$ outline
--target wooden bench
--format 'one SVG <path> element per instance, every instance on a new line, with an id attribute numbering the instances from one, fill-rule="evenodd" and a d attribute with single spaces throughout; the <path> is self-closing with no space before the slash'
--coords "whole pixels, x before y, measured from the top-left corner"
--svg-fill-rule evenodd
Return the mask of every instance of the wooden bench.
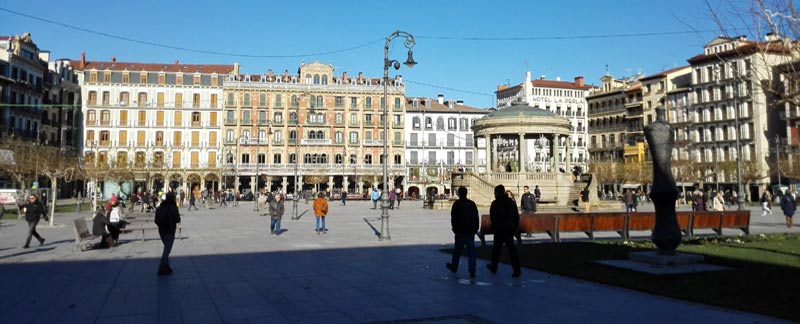
<path id="1" fill-rule="evenodd" d="M 595 232 L 603 232 L 612 231 L 616 232 L 624 239 L 630 239 L 630 231 L 637 231 L 652 230 L 655 225 L 655 212 L 595 212 L 591 213 L 526 213 L 520 214 L 519 232 L 524 234 L 547 233 L 554 242 L 560 242 L 560 233 L 583 232 L 593 241 Z M 686 211 L 677 212 L 676 216 L 679 228 L 685 236 L 694 236 L 694 229 L 712 229 L 720 236 L 723 228 L 733 228 L 742 230 L 745 234 L 749 234 L 750 210 L 743 211 L 702 211 L 698 212 Z M 490 215 L 484 213 L 481 218 L 480 234 L 492 234 Z"/>
<path id="2" fill-rule="evenodd" d="M 72 252 L 74 252 L 79 249 L 84 252 L 86 246 L 86 242 L 90 241 L 99 237 L 99 236 L 92 234 L 88 229 L 87 223 L 84 217 L 75 218 L 74 221 L 75 245 Z"/>

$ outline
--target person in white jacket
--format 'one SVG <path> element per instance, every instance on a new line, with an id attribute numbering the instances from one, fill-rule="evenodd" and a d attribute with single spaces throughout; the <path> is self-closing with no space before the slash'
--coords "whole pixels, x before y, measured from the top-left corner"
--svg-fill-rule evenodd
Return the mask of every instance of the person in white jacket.
<path id="1" fill-rule="evenodd" d="M 716 196 L 712 199 L 713 204 L 712 206 L 714 211 L 724 211 L 725 209 L 725 201 L 721 192 L 717 192 Z"/>

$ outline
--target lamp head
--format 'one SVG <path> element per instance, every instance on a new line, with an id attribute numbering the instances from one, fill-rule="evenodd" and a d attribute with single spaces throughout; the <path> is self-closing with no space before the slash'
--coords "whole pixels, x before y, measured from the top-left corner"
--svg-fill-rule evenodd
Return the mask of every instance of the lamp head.
<path id="1" fill-rule="evenodd" d="M 408 52 L 408 57 L 406 61 L 406 62 L 402 63 L 405 65 L 409 68 L 413 68 L 417 63 L 418 62 L 414 61 L 413 54 L 412 50 L 410 48 Z"/>

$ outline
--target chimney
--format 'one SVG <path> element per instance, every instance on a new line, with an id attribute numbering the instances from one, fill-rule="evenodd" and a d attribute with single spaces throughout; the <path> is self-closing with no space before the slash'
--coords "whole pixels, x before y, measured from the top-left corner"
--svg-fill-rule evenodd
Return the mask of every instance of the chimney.
<path id="1" fill-rule="evenodd" d="M 284 75 L 284 77 L 288 79 L 289 76 L 288 69 L 286 69 Z"/>
<path id="2" fill-rule="evenodd" d="M 546 80 L 546 75 L 541 75 L 540 78 L 540 80 Z"/>
<path id="3" fill-rule="evenodd" d="M 270 69 L 268 69 L 268 74 L 267 74 L 270 78 L 274 75 L 272 70 Z"/>
<path id="4" fill-rule="evenodd" d="M 556 79 L 556 81 L 561 81 L 560 76 L 557 76 Z"/>
<path id="5" fill-rule="evenodd" d="M 458 105 L 462 105 L 464 104 L 463 100 L 456 100 L 456 104 Z"/>
<path id="6" fill-rule="evenodd" d="M 85 51 L 82 51 L 81 54 L 80 64 L 80 68 L 82 71 L 85 67 L 86 60 L 85 59 Z"/>
<path id="7" fill-rule="evenodd" d="M 580 87 L 583 87 L 584 85 L 584 77 L 582 76 L 578 76 L 574 78 L 574 84 Z"/>
<path id="8" fill-rule="evenodd" d="M 438 99 L 437 100 L 439 104 L 443 105 L 444 103 L 444 96 L 443 94 L 439 94 L 437 95 Z"/>
<path id="9" fill-rule="evenodd" d="M 497 87 L 497 91 L 502 91 L 509 88 L 507 87 L 509 86 L 503 85 L 498 85 Z"/>
<path id="10" fill-rule="evenodd" d="M 358 75 L 358 80 L 359 82 L 363 80 L 363 72 L 359 72 Z"/>
<path id="11" fill-rule="evenodd" d="M 175 60 L 174 64 L 178 65 L 179 64 L 179 60 Z"/>
<path id="12" fill-rule="evenodd" d="M 111 58 L 111 62 L 113 63 L 116 62 L 116 59 L 113 55 Z"/>
<path id="13" fill-rule="evenodd" d="M 777 41 L 781 39 L 780 35 L 774 32 L 770 32 L 765 35 L 765 40 L 766 42 L 770 42 Z"/>

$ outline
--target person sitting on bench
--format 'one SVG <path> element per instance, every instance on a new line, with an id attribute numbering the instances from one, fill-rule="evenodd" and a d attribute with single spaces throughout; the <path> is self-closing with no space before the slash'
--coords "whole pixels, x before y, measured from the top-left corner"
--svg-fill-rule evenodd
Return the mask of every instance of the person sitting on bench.
<path id="1" fill-rule="evenodd" d="M 109 222 L 104 213 L 103 207 L 98 206 L 95 214 L 92 221 L 93 222 L 92 233 L 95 235 L 101 236 L 101 241 L 97 244 L 97 248 L 104 249 L 113 246 L 113 240 L 109 231 L 108 230 Z"/>

